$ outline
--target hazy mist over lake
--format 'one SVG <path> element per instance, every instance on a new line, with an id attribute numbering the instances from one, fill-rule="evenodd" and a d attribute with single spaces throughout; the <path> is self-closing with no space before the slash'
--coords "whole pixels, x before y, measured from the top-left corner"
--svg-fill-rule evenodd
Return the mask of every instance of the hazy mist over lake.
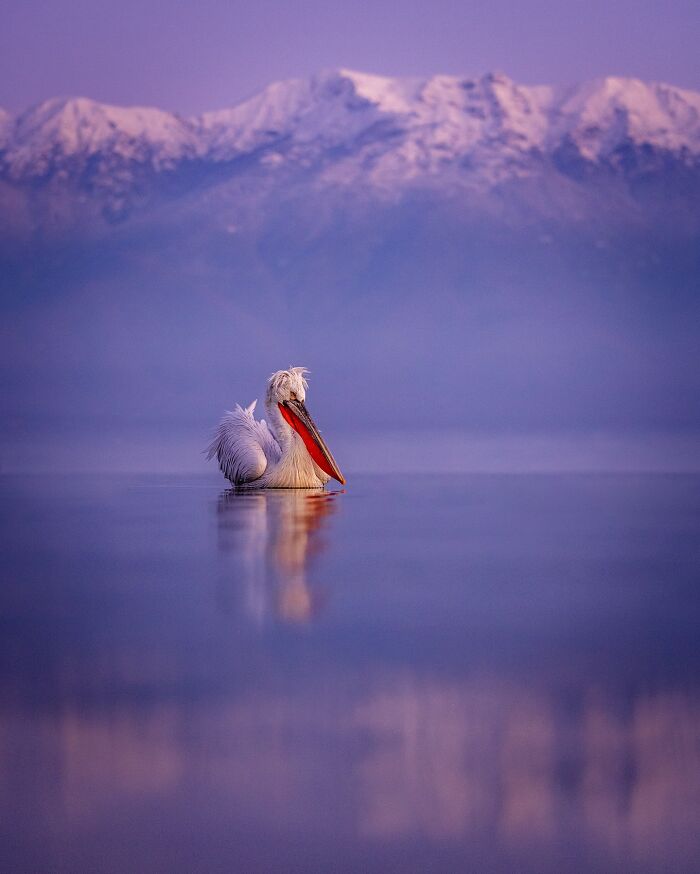
<path id="1" fill-rule="evenodd" d="M 591 240 L 577 250 L 565 240 L 529 237 L 530 252 L 511 229 L 501 228 L 497 240 L 474 240 L 478 231 L 432 212 L 430 236 L 414 206 L 418 229 L 388 223 L 336 236 L 324 230 L 285 256 L 298 240 L 191 240 L 182 228 L 175 237 L 153 238 L 149 229 L 116 248 L 111 238 L 32 259 L 3 297 L 4 444 L 23 467 L 32 461 L 20 446 L 26 440 L 37 447 L 37 456 L 57 463 L 65 446 L 123 439 L 135 446 L 142 439 L 168 447 L 182 439 L 183 451 L 170 457 L 175 469 L 193 469 L 189 450 L 197 434 L 202 444 L 223 409 L 260 397 L 268 370 L 303 363 L 312 370 L 310 399 L 323 430 L 342 440 L 344 435 L 451 431 L 507 439 L 545 436 L 562 439 L 561 462 L 566 463 L 567 441 L 604 436 L 650 446 L 644 466 L 669 467 L 661 433 L 688 444 L 698 432 L 698 399 L 696 273 L 690 254 L 696 247 L 643 250 L 643 241 L 616 240 L 603 250 Z M 685 450 L 682 465 L 698 465 Z"/>

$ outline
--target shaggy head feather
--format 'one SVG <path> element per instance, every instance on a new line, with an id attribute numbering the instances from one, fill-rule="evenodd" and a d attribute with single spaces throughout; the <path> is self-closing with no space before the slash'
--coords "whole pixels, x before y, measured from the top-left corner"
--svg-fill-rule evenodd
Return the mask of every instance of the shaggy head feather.
<path id="1" fill-rule="evenodd" d="M 303 375 L 310 372 L 304 367 L 291 367 L 287 370 L 282 370 L 272 374 L 268 382 L 267 397 L 268 402 L 281 403 L 295 398 L 303 402 L 305 401 L 305 394 L 308 384 Z"/>

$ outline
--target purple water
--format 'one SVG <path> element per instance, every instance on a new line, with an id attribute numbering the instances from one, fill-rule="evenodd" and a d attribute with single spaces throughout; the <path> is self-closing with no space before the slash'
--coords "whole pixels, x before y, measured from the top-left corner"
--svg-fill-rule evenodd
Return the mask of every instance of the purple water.
<path id="1" fill-rule="evenodd" d="M 234 494 L 216 477 L 87 476 L 68 478 L 1 478 L 2 510 L 0 677 L 0 861 L 3 872 L 100 872 L 697 871 L 700 811 L 700 477 L 667 475 L 353 477 L 343 493 Z"/>

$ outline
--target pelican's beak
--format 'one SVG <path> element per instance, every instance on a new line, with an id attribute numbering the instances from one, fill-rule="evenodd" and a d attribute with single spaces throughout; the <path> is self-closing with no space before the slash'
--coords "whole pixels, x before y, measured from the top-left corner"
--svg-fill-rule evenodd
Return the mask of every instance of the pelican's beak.
<path id="1" fill-rule="evenodd" d="M 285 420 L 301 437 L 310 455 L 319 468 L 339 482 L 344 485 L 345 481 L 331 453 L 303 402 L 298 400 L 283 401 L 278 406 Z"/>

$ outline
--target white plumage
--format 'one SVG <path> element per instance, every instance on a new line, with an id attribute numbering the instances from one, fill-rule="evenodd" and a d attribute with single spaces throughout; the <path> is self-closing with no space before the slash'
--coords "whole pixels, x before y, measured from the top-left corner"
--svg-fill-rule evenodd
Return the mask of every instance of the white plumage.
<path id="1" fill-rule="evenodd" d="M 254 488 L 321 488 L 333 477 L 345 483 L 333 457 L 305 407 L 305 397 L 308 384 L 303 375 L 309 371 L 302 367 L 291 367 L 272 374 L 268 383 L 265 404 L 267 420 L 256 420 L 253 415 L 257 400 L 244 409 L 239 405 L 232 411 L 226 412 L 217 429 L 207 452 L 208 460 L 216 456 L 222 473 L 237 487 Z"/>
<path id="2" fill-rule="evenodd" d="M 223 474 L 234 484 L 248 482 L 260 478 L 270 463 L 275 463 L 279 460 L 281 453 L 280 447 L 264 420 L 258 421 L 253 416 L 257 400 L 244 409 L 238 403 L 234 410 L 226 412 L 217 429 L 215 437 L 207 452 L 209 460 L 216 454 Z"/>

